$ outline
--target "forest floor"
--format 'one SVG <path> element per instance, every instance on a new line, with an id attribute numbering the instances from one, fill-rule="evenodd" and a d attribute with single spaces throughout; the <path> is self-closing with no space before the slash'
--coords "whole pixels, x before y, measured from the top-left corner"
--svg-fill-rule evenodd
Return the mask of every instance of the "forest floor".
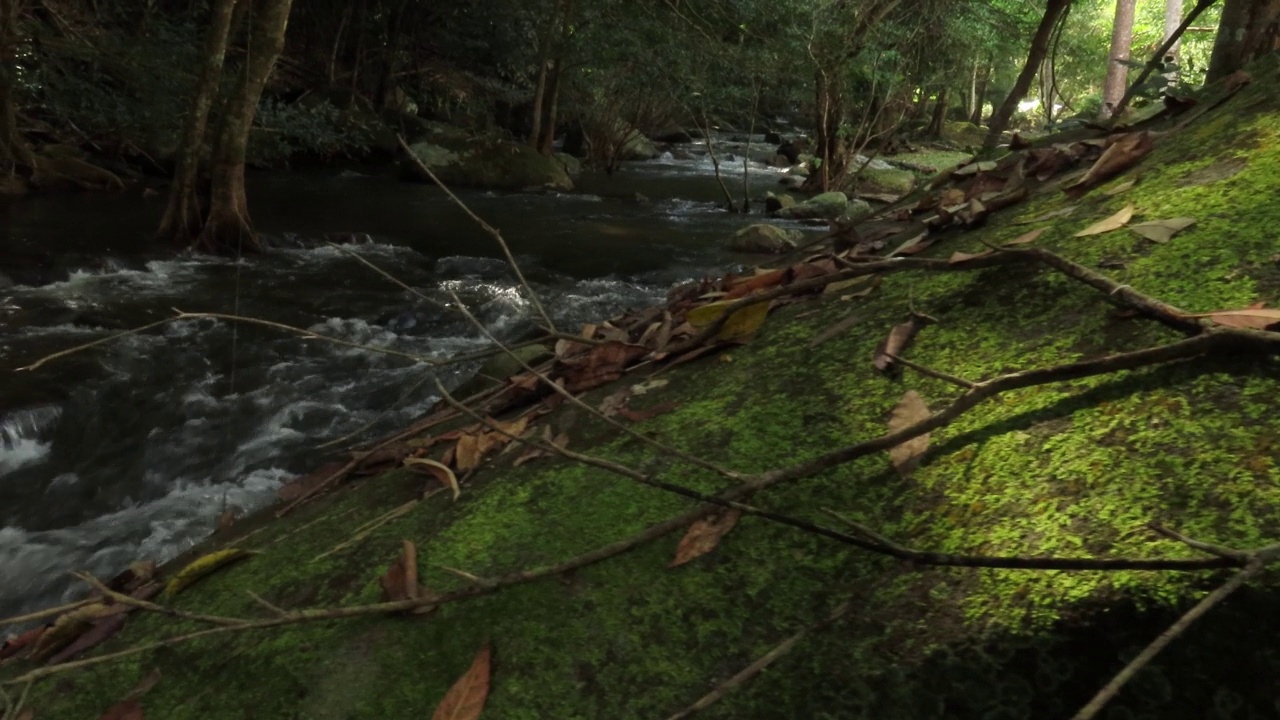
<path id="1" fill-rule="evenodd" d="M 67 612 L 0 667 L 13 718 L 405 718 L 420 717 L 563 718 L 1071 718 L 1143 648 L 1214 587 L 1240 588 L 1138 672 L 1098 718 L 1272 718 L 1280 682 L 1280 654 L 1270 640 L 1280 628 L 1280 588 L 1265 570 L 1280 535 L 1280 370 L 1275 363 L 1280 292 L 1280 100 L 1273 91 L 1280 65 L 1271 60 L 1206 91 L 1193 108 L 1110 135 L 1043 143 L 939 177 L 932 188 L 869 221 L 776 266 L 673 291 L 669 304 L 568 333 L 554 343 L 555 358 L 521 372 L 463 410 L 449 405 L 376 450 L 343 458 L 288 487 L 280 506 L 229 528 L 167 570 L 165 591 L 143 576 L 118 578 L 112 601 Z"/>

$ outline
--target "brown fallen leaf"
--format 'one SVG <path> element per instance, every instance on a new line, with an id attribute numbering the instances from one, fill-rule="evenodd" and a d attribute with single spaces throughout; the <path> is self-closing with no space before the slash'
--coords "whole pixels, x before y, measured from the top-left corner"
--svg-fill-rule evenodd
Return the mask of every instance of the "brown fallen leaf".
<path id="1" fill-rule="evenodd" d="M 577 357 L 572 361 L 561 360 L 566 390 L 572 393 L 578 393 L 613 381 L 621 377 L 625 368 L 638 358 L 649 353 L 649 349 L 643 346 L 612 340 L 592 348 L 584 357 Z"/>
<path id="2" fill-rule="evenodd" d="M 938 204 L 945 206 L 952 206 L 961 204 L 965 201 L 966 193 L 962 190 L 958 188 L 948 188 L 942 192 Z M 921 208 L 924 209 L 931 209 L 929 208 Z"/>
<path id="3" fill-rule="evenodd" d="M 1130 203 L 1113 215 L 1105 219 L 1095 223 L 1076 233 L 1073 237 L 1085 237 L 1103 234 L 1117 230 L 1125 226 L 1132 218 L 1136 207 Z"/>
<path id="4" fill-rule="evenodd" d="M 949 264 L 958 264 L 967 261 L 992 255 L 995 252 L 991 250 L 986 250 L 978 253 L 966 253 L 958 251 L 954 252 L 948 260 Z"/>
<path id="5" fill-rule="evenodd" d="M 900 356 L 922 328 L 936 322 L 932 317 L 917 313 L 912 313 L 911 319 L 894 327 L 887 338 L 878 345 L 873 361 L 874 367 L 881 372 L 892 373 L 897 369 L 897 365 L 891 356 Z"/>
<path id="6" fill-rule="evenodd" d="M 32 646 L 40 639 L 41 635 L 49 629 L 52 625 L 46 625 L 30 629 L 16 636 L 5 640 L 0 646 L 0 660 L 15 656 L 28 647 Z"/>
<path id="7" fill-rule="evenodd" d="M 105 603 L 92 603 L 63 614 L 39 637 L 31 651 L 32 656 L 35 660 L 43 662 L 74 641 L 92 627 L 95 620 L 120 613 L 120 608 L 106 605 Z"/>
<path id="8" fill-rule="evenodd" d="M 909 238 L 888 255 L 893 256 L 903 254 L 912 254 L 919 251 L 914 249 L 920 246 L 927 247 L 926 240 L 928 233 L 927 230 Z"/>
<path id="9" fill-rule="evenodd" d="M 765 272 L 751 277 L 740 279 L 731 284 L 729 291 L 724 294 L 724 299 L 735 299 L 746 296 L 756 291 L 775 287 L 783 282 L 787 275 L 789 269 L 783 268 Z"/>
<path id="10" fill-rule="evenodd" d="M 431 591 L 419 583 L 416 547 L 410 540 L 402 540 L 402 553 L 388 568 L 380 580 L 385 600 L 392 602 L 407 600 L 414 600 L 429 596 Z M 434 606 L 427 605 L 415 610 L 415 612 L 430 610 Z"/>
<path id="11" fill-rule="evenodd" d="M 482 458 L 479 447 L 481 435 L 480 433 L 462 435 L 456 442 L 453 456 L 454 464 L 459 472 L 466 472 L 478 466 Z"/>
<path id="12" fill-rule="evenodd" d="M 1040 228 L 1023 234 L 1014 239 L 1003 244 L 1005 245 L 1021 245 L 1033 243 L 1049 228 Z"/>
<path id="13" fill-rule="evenodd" d="M 682 565 L 713 550 L 727 533 L 733 529 L 741 515 L 741 511 L 736 509 L 728 509 L 698 520 L 693 523 L 680 541 L 673 559 L 667 567 L 671 568 Z"/>
<path id="14" fill-rule="evenodd" d="M 1248 72 L 1244 70 L 1237 70 L 1225 78 L 1223 81 L 1228 93 L 1233 94 L 1252 82 L 1252 75 Z"/>
<path id="15" fill-rule="evenodd" d="M 1202 317 L 1211 319 L 1214 323 L 1232 328 L 1262 330 L 1275 330 L 1280 324 L 1280 309 L 1270 309 L 1258 307 L 1253 307 L 1245 309 L 1217 311 L 1208 313 L 1188 315 L 1187 317 L 1198 318 Z"/>
<path id="16" fill-rule="evenodd" d="M 1115 196 L 1125 192 L 1133 188 L 1137 182 L 1137 178 L 1132 178 L 1104 191 L 1105 196 Z"/>
<path id="17" fill-rule="evenodd" d="M 432 720 L 478 720 L 485 705 L 491 682 L 491 648 L 487 642 L 476 655 L 468 671 L 453 684 L 433 713 Z"/>
<path id="18" fill-rule="evenodd" d="M 901 477 L 905 479 L 909 478 L 919 464 L 921 458 L 928 449 L 930 441 L 930 434 L 926 433 L 915 437 L 891 448 L 889 452 L 891 461 Z M 916 391 L 910 390 L 902 398 L 891 415 L 888 426 L 891 433 L 900 431 L 930 417 L 930 412 L 926 402 Z"/>
<path id="19" fill-rule="evenodd" d="M 1176 234 L 1196 223 L 1195 219 L 1182 217 L 1140 223 L 1128 226 L 1130 230 L 1147 239 L 1159 243 L 1166 243 Z"/>
<path id="20" fill-rule="evenodd" d="M 1154 148 L 1154 139 L 1149 131 L 1127 133 L 1110 144 L 1085 175 L 1077 182 L 1062 189 L 1072 197 L 1079 197 L 1109 179 L 1134 166 Z"/>
<path id="21" fill-rule="evenodd" d="M 140 702 L 136 699 L 129 699 L 116 704 L 103 713 L 100 720 L 144 720 L 144 714 Z"/>

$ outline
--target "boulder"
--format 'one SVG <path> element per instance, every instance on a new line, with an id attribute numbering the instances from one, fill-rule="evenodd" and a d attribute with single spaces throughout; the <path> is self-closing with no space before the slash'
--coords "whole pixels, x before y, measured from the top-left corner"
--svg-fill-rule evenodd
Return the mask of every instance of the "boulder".
<path id="1" fill-rule="evenodd" d="M 801 237 L 799 231 L 790 231 L 772 225 L 760 223 L 748 226 L 738 231 L 726 241 L 725 246 L 729 251 L 748 253 L 760 253 L 779 254 L 788 252 L 796 247 Z"/>
<path id="2" fill-rule="evenodd" d="M 784 155 L 778 154 L 772 157 L 770 163 L 773 167 L 780 168 L 786 168 L 791 167 L 794 163 Z"/>
<path id="3" fill-rule="evenodd" d="M 770 131 L 765 133 L 764 138 L 765 143 L 774 145 L 778 145 L 782 143 L 781 135 L 776 132 Z"/>
<path id="4" fill-rule="evenodd" d="M 580 159 L 572 155 L 561 152 L 553 154 L 553 158 L 559 162 L 570 177 L 576 177 L 582 173 L 582 163 Z"/>
<path id="5" fill-rule="evenodd" d="M 780 209 L 775 215 L 780 218 L 791 219 L 832 219 L 840 217 L 847 209 L 849 201 L 846 195 L 841 192 L 826 192 L 818 195 L 790 208 Z"/>
<path id="6" fill-rule="evenodd" d="M 522 190 L 532 188 L 549 188 L 559 190 L 573 190 L 573 183 L 560 158 L 543 156 L 527 144 L 510 142 L 491 138 L 476 138 L 461 147 L 449 148 L 427 142 L 420 142 L 410 146 L 412 154 L 446 184 L 464 187 L 506 190 Z M 402 178 L 428 182 L 430 178 L 416 164 L 407 158 L 402 161 Z"/>
<path id="7" fill-rule="evenodd" d="M 791 194 L 785 194 L 777 196 L 770 192 L 765 195 L 764 202 L 766 212 L 770 213 L 774 213 L 782 209 L 793 207 L 798 203 Z"/>
<path id="8" fill-rule="evenodd" d="M 858 179 L 858 189 L 862 192 L 901 195 L 910 192 L 914 187 L 917 177 L 909 171 L 898 169 L 879 169 L 868 167 L 863 170 Z"/>
<path id="9" fill-rule="evenodd" d="M 845 209 L 837 219 L 843 223 L 856 223 L 868 217 L 873 213 L 873 209 L 868 202 L 859 198 L 851 198 L 848 203 Z"/>
<path id="10" fill-rule="evenodd" d="M 788 174 L 783 176 L 778 180 L 778 184 L 786 188 L 800 188 L 806 181 L 806 176 Z"/>

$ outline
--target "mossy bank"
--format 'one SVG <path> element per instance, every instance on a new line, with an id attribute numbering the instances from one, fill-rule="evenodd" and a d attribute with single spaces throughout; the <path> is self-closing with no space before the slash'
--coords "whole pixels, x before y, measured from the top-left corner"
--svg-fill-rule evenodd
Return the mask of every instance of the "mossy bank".
<path id="1" fill-rule="evenodd" d="M 426 718 L 485 641 L 492 643 L 495 667 L 485 718 L 667 718 L 847 600 L 845 616 L 804 638 L 769 670 L 700 713 L 706 718 L 1064 718 L 1076 710 L 1126 661 L 1223 576 L 1212 573 L 1056 572 L 915 568 L 752 517 L 744 517 L 713 553 L 670 569 L 676 534 L 569 574 L 442 607 L 429 615 L 361 618 L 217 635 L 50 677 L 30 690 L 37 719 L 96 717 L 157 667 L 163 678 L 142 700 L 148 718 Z M 915 548 L 984 554 L 1190 557 L 1190 550 L 1147 531 L 1152 521 L 1214 543 L 1247 549 L 1280 540 L 1280 369 L 1268 359 L 1188 362 L 1021 390 L 986 403 L 937 433 L 919 470 L 904 480 L 881 454 L 757 495 L 752 504 L 817 521 L 833 508 Z M 877 345 L 911 307 L 940 320 L 920 334 L 908 354 L 917 363 L 971 379 L 1170 342 L 1179 336 L 1153 323 L 1116 313 L 1104 295 L 1052 271 L 1003 268 L 978 272 L 890 275 L 869 299 L 841 300 L 838 293 L 776 311 L 752 344 L 663 372 L 669 384 L 633 401 L 640 409 L 674 401 L 676 409 L 634 425 L 654 438 L 747 473 L 787 465 L 883 432 L 890 412 L 906 389 L 916 389 L 936 408 L 957 394 L 954 386 L 909 372 L 891 381 L 870 366 Z M 266 611 L 248 592 L 288 609 L 377 602 L 380 577 L 408 538 L 417 544 L 423 582 L 439 592 L 467 584 L 447 567 L 484 577 L 550 564 L 631 535 L 689 508 L 689 501 L 557 458 L 512 467 L 513 452 L 495 460 L 465 484 L 457 503 L 442 493 L 341 550 L 359 526 L 418 495 L 423 480 L 404 471 L 362 480 L 263 529 L 239 545 L 262 552 L 198 583 L 174 601 L 181 610 L 260 618 Z M 973 251 L 1045 226 L 1038 244 L 1193 313 L 1279 301 L 1280 102 L 1274 63 L 1253 70 L 1254 83 L 1213 111 L 1166 136 L 1139 167 L 1075 202 L 1055 191 L 999 213 L 984 229 L 948 240 L 931 252 Z M 1191 630 L 1134 679 L 1102 715 L 1109 718 L 1275 718 L 1280 656 L 1274 647 L 1280 590 L 1266 579 L 1243 591 Z M 541 420 L 570 435 L 573 449 L 611 458 L 703 492 L 723 489 L 724 481 L 606 429 L 580 411 L 564 408 Z M 1076 239 L 1074 232 L 1132 202 L 1142 220 L 1192 216 L 1198 222 L 1165 245 L 1124 231 Z M 141 614 L 100 653 L 158 640 L 200 626 Z M 817 343 L 820 334 L 853 312 L 859 319 L 851 330 Z M 1071 205 L 1072 214 L 1028 225 L 1015 224 Z M 1105 191 L 1137 175 L 1138 185 L 1113 197 Z"/>

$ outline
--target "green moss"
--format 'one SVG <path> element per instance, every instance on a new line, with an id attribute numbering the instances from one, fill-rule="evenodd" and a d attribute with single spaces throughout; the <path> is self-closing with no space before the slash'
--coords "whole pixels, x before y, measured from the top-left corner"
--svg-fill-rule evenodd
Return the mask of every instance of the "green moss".
<path id="1" fill-rule="evenodd" d="M 806 634 L 766 672 L 707 709 L 707 718 L 979 718 L 1068 717 L 1125 661 L 1219 579 L 1211 574 L 1054 572 L 913 568 L 780 525 L 745 516 L 715 551 L 677 568 L 666 568 L 678 541 L 674 534 L 572 573 L 441 608 L 427 616 L 369 618 L 215 636 L 88 668 L 33 689 L 38 718 L 94 717 L 157 666 L 165 678 L 144 700 L 148 715 L 169 718 L 373 718 L 426 716 L 485 641 L 495 648 L 495 676 L 486 716 L 509 718 L 666 717 L 843 605 L 843 617 Z M 821 523 L 828 507 L 914 547 L 958 554 L 1190 558 L 1192 552 L 1145 529 L 1152 521 L 1225 546 L 1256 547 L 1280 536 L 1280 418 L 1274 411 L 1280 374 L 1267 360 L 1246 358 L 1188 362 L 1020 390 L 982 404 L 935 433 L 919 470 L 902 479 L 881 453 L 757 494 L 752 504 Z M 676 409 L 632 426 L 652 438 L 745 473 L 790 466 L 883 432 L 891 410 L 907 388 L 940 409 L 960 394 L 955 386 L 911 372 L 890 380 L 870 367 L 877 345 L 912 308 L 939 318 L 907 350 L 913 361 L 972 380 L 1174 341 L 1180 336 L 1149 321 L 1117 316 L 1104 295 L 1050 271 L 1030 268 L 888 276 L 872 299 L 848 303 L 829 296 L 775 311 L 753 344 L 663 371 L 670 384 L 645 396 L 644 404 L 675 403 Z M 415 497 L 423 480 L 406 472 L 366 479 L 238 543 L 264 552 L 203 580 L 175 602 L 182 609 L 245 616 L 265 613 L 246 590 L 291 609 L 377 601 L 380 577 L 406 537 L 418 544 L 423 582 L 440 592 L 466 585 L 453 569 L 484 578 L 550 564 L 625 538 L 690 507 L 689 501 L 589 467 L 546 459 L 513 469 L 506 455 L 467 481 L 459 502 L 438 494 L 358 540 L 354 529 Z M 1222 109 L 1161 140 L 1134 188 L 1112 198 L 1097 190 L 1074 202 L 1055 191 L 997 216 L 979 233 L 950 238 L 929 252 L 940 257 L 1047 227 L 1037 243 L 1190 312 L 1278 301 L 1272 233 L 1280 220 L 1269 199 L 1280 186 L 1280 115 L 1258 81 Z M 1113 716 L 1179 718 L 1268 716 L 1280 653 L 1252 639 L 1280 632 L 1273 608 L 1280 593 L 1269 581 L 1243 591 L 1171 647 L 1114 702 Z M 706 492 L 730 483 L 568 408 L 543 421 L 570 428 L 571 447 Z M 1141 219 L 1193 216 L 1198 223 L 1166 244 L 1155 245 L 1127 231 L 1076 239 L 1074 232 L 1132 202 Z M 155 640 L 194 627 L 151 616 L 135 618 L 106 651 Z M 852 311 L 862 322 L 836 338 L 813 342 Z M 1070 205 L 1074 214 L 1029 225 L 1012 224 Z M 1236 174 L 1201 172 L 1242 155 L 1248 159 Z M 1252 661 L 1244 672 L 1234 660 L 1247 642 Z M 597 404 L 611 387 L 585 396 Z"/>

